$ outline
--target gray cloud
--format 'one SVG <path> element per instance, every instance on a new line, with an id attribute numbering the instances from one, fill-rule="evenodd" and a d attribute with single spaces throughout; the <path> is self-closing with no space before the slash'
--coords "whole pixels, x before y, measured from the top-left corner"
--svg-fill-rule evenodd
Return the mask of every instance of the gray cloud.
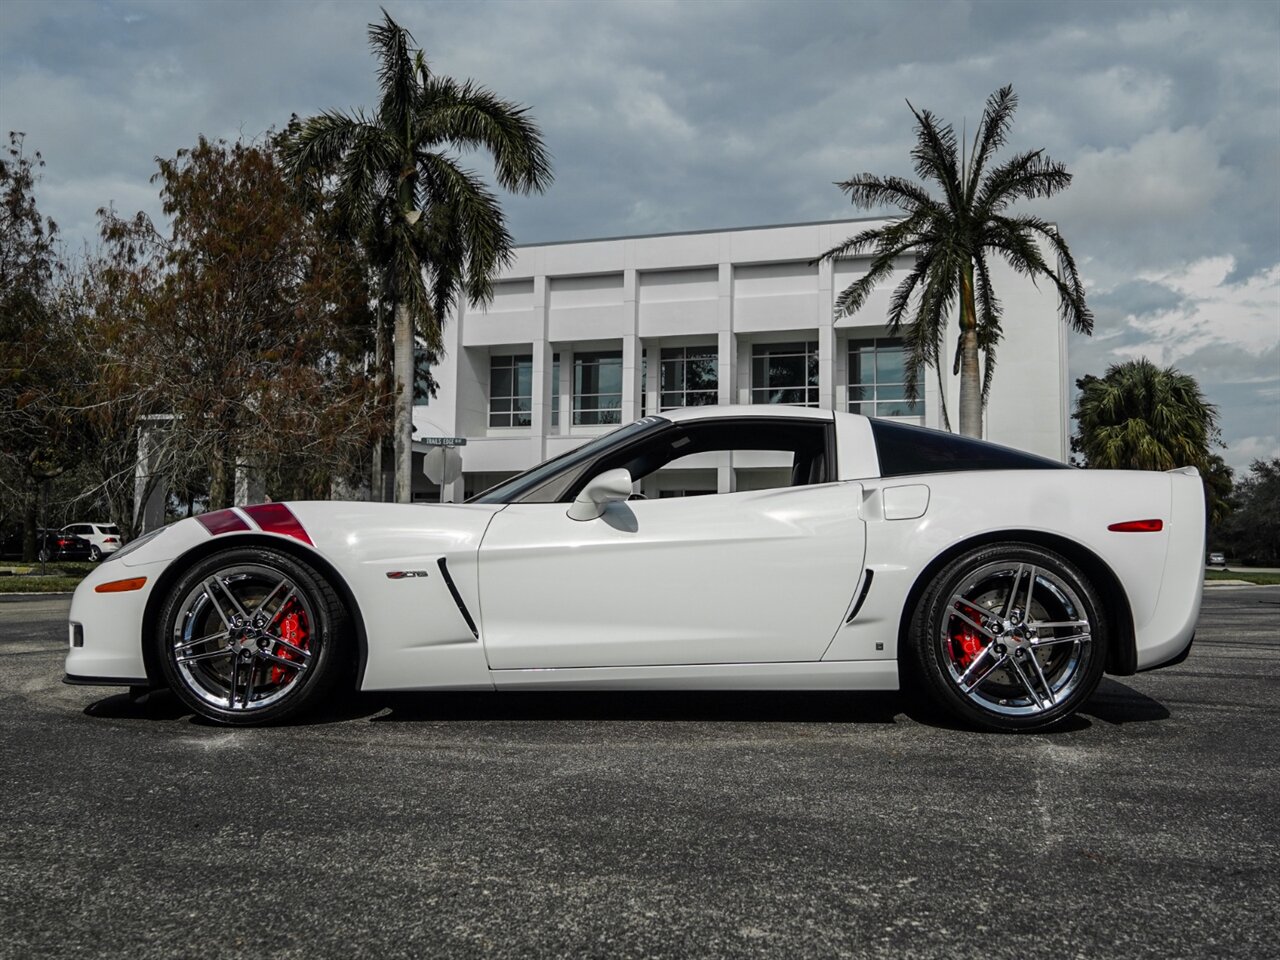
<path id="1" fill-rule="evenodd" d="M 1227 322 L 1280 342 L 1280 294 L 1266 281 L 1280 262 L 1280 6 L 1255 3 L 770 3 L 386 2 L 390 12 L 413 31 L 437 71 L 476 79 L 532 108 L 556 157 L 557 182 L 548 196 L 507 201 L 512 228 L 521 242 L 838 217 L 851 211 L 832 183 L 858 171 L 910 173 L 911 120 L 905 98 L 972 131 L 987 93 L 1012 81 L 1023 99 L 1009 149 L 1044 148 L 1076 173 L 1075 185 L 1059 198 L 1032 206 L 1057 220 L 1083 266 L 1099 322 L 1093 341 L 1072 337 L 1072 374 L 1100 373 L 1107 363 L 1143 352 L 1195 373 L 1222 409 L 1225 436 L 1251 451 L 1277 442 L 1280 397 L 1262 392 L 1277 363 L 1274 352 L 1231 343 L 1230 331 L 1213 331 L 1231 357 L 1216 356 L 1199 328 Z M 256 135 L 296 113 L 373 103 L 377 87 L 363 27 L 379 15 L 377 3 L 101 2 L 9 3 L 0 5 L 0 126 L 24 130 L 49 161 L 41 200 L 71 238 L 91 234 L 98 205 L 160 212 L 149 178 L 156 158 L 206 136 Z M 1175 279 L 1227 263 L 1231 274 L 1190 288 Z"/>

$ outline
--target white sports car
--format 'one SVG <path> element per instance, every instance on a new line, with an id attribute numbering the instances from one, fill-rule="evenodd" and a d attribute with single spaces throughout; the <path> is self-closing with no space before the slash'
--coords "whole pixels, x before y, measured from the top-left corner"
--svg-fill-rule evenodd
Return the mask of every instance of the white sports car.
<path id="1" fill-rule="evenodd" d="M 909 674 L 922 692 L 970 724 L 997 730 L 1041 729 L 1071 715 L 1091 695 L 1103 673 L 1128 674 L 1182 661 L 1189 651 L 1200 603 L 1205 520 L 1202 484 L 1193 468 L 1163 473 L 1084 471 L 988 443 L 862 416 L 793 407 L 699 407 L 640 419 L 523 473 L 464 504 L 431 506 L 356 502 L 271 503 L 216 511 L 169 525 L 129 544 L 89 574 L 73 596 L 67 681 L 171 688 L 196 714 L 231 725 L 279 721 L 315 706 L 345 681 L 365 690 L 650 689 L 790 689 L 893 690 Z M 632 492 L 639 480 L 686 456 L 745 466 L 783 455 L 793 464 L 789 487 L 647 501 Z"/>

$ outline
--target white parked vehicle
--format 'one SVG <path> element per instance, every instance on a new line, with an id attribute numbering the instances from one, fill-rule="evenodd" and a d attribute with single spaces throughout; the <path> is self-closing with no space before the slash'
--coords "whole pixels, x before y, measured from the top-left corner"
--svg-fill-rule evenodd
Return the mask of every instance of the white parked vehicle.
<path id="1" fill-rule="evenodd" d="M 906 672 L 919 679 L 918 690 L 971 724 L 997 730 L 1040 729 L 1065 719 L 1088 699 L 1104 672 L 1123 675 L 1182 661 L 1189 651 L 1200 602 L 1205 529 L 1202 485 L 1193 469 L 1164 473 L 1085 471 L 981 441 L 846 413 L 764 405 L 694 408 L 641 419 L 523 473 L 464 504 L 431 506 L 354 502 L 273 503 L 222 510 L 178 522 L 135 541 L 85 578 L 72 600 L 68 682 L 171 687 L 192 711 L 229 725 L 277 721 L 314 706 L 353 673 L 362 690 L 655 689 L 895 689 Z M 688 498 L 636 499 L 634 483 L 669 463 L 692 455 L 750 466 L 765 453 L 791 458 L 791 486 Z"/>
<path id="2" fill-rule="evenodd" d="M 82 522 L 68 525 L 62 529 L 60 533 L 81 537 L 91 544 L 91 560 L 100 561 L 106 556 L 119 550 L 124 545 L 118 525 L 107 523 L 86 523 Z"/>

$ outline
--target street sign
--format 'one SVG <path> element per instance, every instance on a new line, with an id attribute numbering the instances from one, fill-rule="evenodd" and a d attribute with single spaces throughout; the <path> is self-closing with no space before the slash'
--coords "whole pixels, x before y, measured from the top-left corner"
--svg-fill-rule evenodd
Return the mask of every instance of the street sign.
<path id="1" fill-rule="evenodd" d="M 441 486 L 452 483 L 460 476 L 462 467 L 460 452 L 454 447 L 437 445 L 423 455 L 423 472 L 432 482 Z"/>
<path id="2" fill-rule="evenodd" d="M 416 438 L 414 442 L 427 446 L 451 448 L 464 446 L 468 443 L 466 437 L 422 437 Z"/>

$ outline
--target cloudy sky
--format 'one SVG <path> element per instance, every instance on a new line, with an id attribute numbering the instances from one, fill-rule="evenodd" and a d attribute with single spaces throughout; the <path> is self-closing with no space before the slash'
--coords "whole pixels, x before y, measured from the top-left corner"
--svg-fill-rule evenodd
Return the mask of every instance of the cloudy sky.
<path id="1" fill-rule="evenodd" d="M 1022 99 L 1010 149 L 1044 147 L 1076 175 L 1071 189 L 1038 209 L 1056 220 L 1083 266 L 1097 320 L 1095 336 L 1071 340 L 1072 375 L 1103 372 L 1108 363 L 1141 355 L 1195 374 L 1221 413 L 1227 461 L 1239 468 L 1258 456 L 1280 456 L 1280 4 L 1274 2 L 1136 3 L 714 2 L 410 2 L 385 0 L 387 10 L 414 33 L 437 72 L 472 78 L 530 106 L 555 157 L 556 183 L 545 197 L 509 199 L 507 207 L 518 242 L 840 218 L 853 213 L 832 182 L 861 171 L 907 174 L 912 128 L 904 99 L 971 129 L 989 92 L 1011 81 Z M 379 15 L 377 3 L 7 0 L 0 7 L 0 130 L 21 130 L 48 161 L 39 201 L 72 241 L 94 235 L 94 211 L 105 204 L 160 215 L 151 176 L 156 155 L 169 156 L 198 137 L 253 137 L 299 113 L 375 103 L 376 83 L 364 26 Z"/>

